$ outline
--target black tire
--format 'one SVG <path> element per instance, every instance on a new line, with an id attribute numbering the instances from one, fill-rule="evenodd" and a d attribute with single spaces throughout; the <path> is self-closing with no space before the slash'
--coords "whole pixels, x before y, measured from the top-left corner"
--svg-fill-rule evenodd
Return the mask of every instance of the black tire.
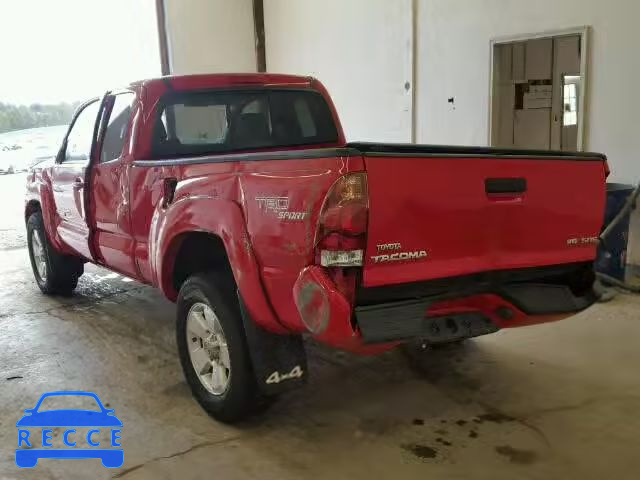
<path id="1" fill-rule="evenodd" d="M 217 420 L 226 423 L 233 423 L 241 420 L 256 412 L 261 405 L 261 396 L 258 391 L 243 327 L 241 315 L 233 282 L 221 275 L 213 273 L 196 274 L 186 280 L 180 290 L 177 303 L 177 323 L 176 336 L 179 355 L 182 368 L 193 395 L 206 412 Z M 211 308 L 221 325 L 228 349 L 230 364 L 227 389 L 219 394 L 212 393 L 204 386 L 195 370 L 190 357 L 187 335 L 187 316 L 195 304 L 205 304 Z"/>
<path id="2" fill-rule="evenodd" d="M 43 293 L 50 295 L 71 295 L 77 285 L 79 277 L 84 273 L 84 263 L 80 258 L 59 254 L 51 244 L 46 233 L 42 213 L 38 211 L 30 216 L 27 222 L 27 244 L 32 268 L 36 282 Z M 43 258 L 46 271 L 44 277 L 39 273 L 34 255 L 33 238 L 37 234 L 43 250 Z"/>

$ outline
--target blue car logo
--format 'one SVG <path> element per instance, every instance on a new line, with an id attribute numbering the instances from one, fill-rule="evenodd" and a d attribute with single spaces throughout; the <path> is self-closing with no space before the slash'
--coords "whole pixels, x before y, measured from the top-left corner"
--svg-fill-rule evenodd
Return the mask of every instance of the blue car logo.
<path id="1" fill-rule="evenodd" d="M 40 458 L 69 459 L 99 458 L 105 468 L 120 468 L 124 462 L 124 454 L 120 444 L 122 423 L 114 414 L 114 410 L 105 408 L 96 393 L 73 391 L 44 393 L 34 408 L 25 410 L 26 415 L 17 422 L 18 432 L 18 448 L 15 452 L 15 460 L 18 467 L 25 468 L 34 468 Z M 61 409 L 45 410 L 41 408 L 44 400 L 53 397 L 69 397 L 94 399 L 100 410 L 70 409 Z M 57 441 L 62 439 L 62 445 L 54 445 L 53 429 L 65 429 Z M 98 440 L 108 434 L 109 441 Z"/>

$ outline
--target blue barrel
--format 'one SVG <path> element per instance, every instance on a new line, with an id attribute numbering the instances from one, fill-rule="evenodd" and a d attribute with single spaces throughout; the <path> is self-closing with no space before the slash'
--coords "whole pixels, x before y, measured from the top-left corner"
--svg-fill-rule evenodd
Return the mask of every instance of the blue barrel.
<path id="1" fill-rule="evenodd" d="M 598 255 L 595 266 L 596 271 L 610 276 L 623 281 L 625 280 L 627 257 L 627 252 L 630 224 L 630 211 L 611 232 L 610 234 L 600 246 L 598 250 Z M 605 215 L 605 227 L 609 224 L 623 208 L 628 198 L 635 188 L 631 185 L 615 183 L 607 183 L 607 199 Z"/>

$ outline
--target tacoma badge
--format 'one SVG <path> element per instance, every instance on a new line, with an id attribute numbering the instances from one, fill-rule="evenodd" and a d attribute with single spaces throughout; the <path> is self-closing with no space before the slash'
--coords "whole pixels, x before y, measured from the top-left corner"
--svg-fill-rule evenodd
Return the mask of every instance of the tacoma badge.
<path id="1" fill-rule="evenodd" d="M 390 243 L 386 244 L 378 244 L 377 246 L 378 252 L 391 251 L 395 253 L 370 256 L 374 263 L 381 263 L 403 261 L 418 260 L 427 257 L 427 253 L 425 250 L 407 251 L 396 251 L 402 249 L 401 243 Z"/>

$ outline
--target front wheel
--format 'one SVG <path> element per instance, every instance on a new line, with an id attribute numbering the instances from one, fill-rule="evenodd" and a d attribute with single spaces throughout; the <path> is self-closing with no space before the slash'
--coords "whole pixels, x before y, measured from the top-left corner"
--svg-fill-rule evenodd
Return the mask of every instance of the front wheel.
<path id="1" fill-rule="evenodd" d="M 32 214 L 27 221 L 27 241 L 30 260 L 36 282 L 43 293 L 48 294 L 70 295 L 77 286 L 78 280 L 84 271 L 84 265 L 82 260 L 75 257 L 63 255 L 56 251 L 49 241 L 46 232 L 42 215 L 39 211 Z"/>
<path id="2" fill-rule="evenodd" d="M 261 402 L 252 368 L 237 299 L 232 288 L 227 280 L 220 276 L 210 273 L 195 275 L 189 278 L 180 289 L 177 305 L 177 343 L 181 364 L 188 383 L 195 398 L 206 411 L 217 420 L 227 423 L 236 422 L 250 415 Z"/>

